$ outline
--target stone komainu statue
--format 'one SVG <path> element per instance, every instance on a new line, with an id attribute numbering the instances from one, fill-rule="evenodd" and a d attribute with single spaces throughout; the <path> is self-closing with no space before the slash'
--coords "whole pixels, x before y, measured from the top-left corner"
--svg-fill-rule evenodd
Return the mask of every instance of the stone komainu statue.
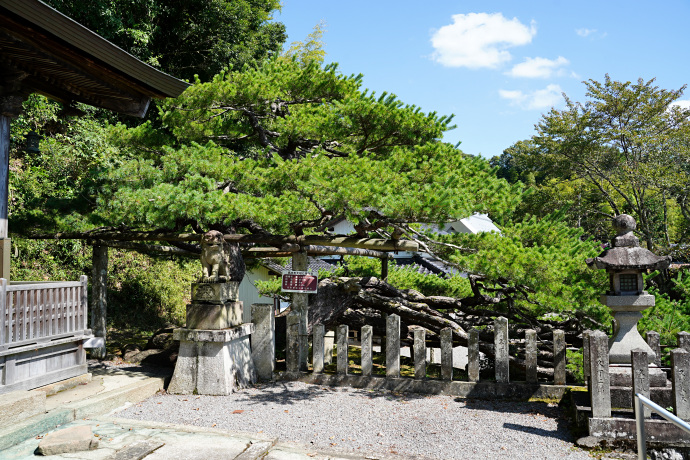
<path id="1" fill-rule="evenodd" d="M 245 272 L 245 266 L 238 244 L 230 245 L 225 241 L 221 232 L 215 230 L 211 230 L 203 235 L 201 241 L 201 253 L 202 275 L 198 282 L 205 283 L 214 283 L 232 281 L 242 282 Z"/>

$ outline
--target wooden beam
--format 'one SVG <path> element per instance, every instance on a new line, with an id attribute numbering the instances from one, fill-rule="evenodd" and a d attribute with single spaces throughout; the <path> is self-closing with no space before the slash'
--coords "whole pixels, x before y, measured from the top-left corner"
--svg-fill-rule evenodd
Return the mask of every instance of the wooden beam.
<path id="1" fill-rule="evenodd" d="M 124 241 L 108 241 L 98 240 L 92 242 L 93 246 L 103 246 L 121 249 L 133 250 L 144 253 L 159 255 L 176 255 L 197 258 L 200 256 L 200 252 L 198 253 L 175 247 L 152 244 L 147 244 Z"/>
<path id="2" fill-rule="evenodd" d="M 343 247 L 335 247 L 311 245 L 305 245 L 304 250 L 309 254 L 334 255 L 351 255 L 371 257 L 389 260 L 390 256 L 388 252 L 357 248 Z"/>
<path id="3" fill-rule="evenodd" d="M 348 237 L 332 237 L 324 235 L 289 236 L 260 234 L 225 234 L 225 241 L 237 243 L 251 243 L 264 244 L 279 247 L 286 245 L 291 248 L 295 245 L 303 246 L 314 245 L 368 249 L 382 251 L 405 251 L 416 252 L 420 249 L 418 243 L 407 240 L 397 240 L 370 238 Z M 31 238 L 36 239 L 81 239 L 135 241 L 170 241 L 199 242 L 202 234 L 174 234 L 158 232 L 118 231 L 108 230 L 79 233 L 60 233 L 49 235 L 38 235 Z"/>

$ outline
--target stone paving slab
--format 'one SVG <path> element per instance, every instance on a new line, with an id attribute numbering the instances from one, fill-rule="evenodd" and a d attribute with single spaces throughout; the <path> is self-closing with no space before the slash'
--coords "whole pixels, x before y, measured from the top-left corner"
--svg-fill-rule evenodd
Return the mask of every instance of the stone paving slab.
<path id="1" fill-rule="evenodd" d="M 362 459 L 366 457 L 335 455 L 315 451 L 296 444 L 278 443 L 273 439 L 256 434 L 248 434 L 179 425 L 150 422 L 141 422 L 104 416 L 88 420 L 79 420 L 68 424 L 66 428 L 90 427 L 99 443 L 96 450 L 54 455 L 50 456 L 50 460 L 66 460 L 70 459 L 89 460 L 164 460 L 170 459 L 183 460 L 332 460 Z M 4 451 L 0 452 L 0 460 L 36 460 L 35 451 L 41 439 L 31 438 L 18 445 Z"/>

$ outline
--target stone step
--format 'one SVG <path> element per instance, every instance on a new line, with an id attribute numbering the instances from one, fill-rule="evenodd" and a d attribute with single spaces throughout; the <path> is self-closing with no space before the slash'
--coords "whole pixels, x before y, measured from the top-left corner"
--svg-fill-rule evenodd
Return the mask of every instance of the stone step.
<path id="1" fill-rule="evenodd" d="M 18 390 L 0 395 L 0 420 L 13 423 L 22 421 L 39 414 L 44 414 L 46 411 L 46 393 L 22 390 Z"/>

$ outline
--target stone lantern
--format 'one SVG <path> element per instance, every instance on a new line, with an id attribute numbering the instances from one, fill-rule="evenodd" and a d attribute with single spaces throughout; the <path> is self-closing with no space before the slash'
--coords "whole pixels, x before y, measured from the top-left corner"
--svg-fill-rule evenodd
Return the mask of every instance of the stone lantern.
<path id="1" fill-rule="evenodd" d="M 632 381 L 631 370 L 631 351 L 636 348 L 647 352 L 650 365 L 655 362 L 655 353 L 638 332 L 637 324 L 642 315 L 642 311 L 655 305 L 655 298 L 644 290 L 643 273 L 648 270 L 667 269 L 671 261 L 670 256 L 660 257 L 640 246 L 639 239 L 632 233 L 637 224 L 632 216 L 623 214 L 613 218 L 613 226 L 617 234 L 612 241 L 611 247 L 595 258 L 586 260 L 588 267 L 594 269 L 605 269 L 609 275 L 610 286 L 608 292 L 600 298 L 601 303 L 609 307 L 614 317 L 614 331 L 609 343 L 609 361 L 612 386 L 630 386 Z M 650 366 L 650 383 L 654 386 L 664 386 L 666 381 L 665 373 L 661 369 Z"/>

